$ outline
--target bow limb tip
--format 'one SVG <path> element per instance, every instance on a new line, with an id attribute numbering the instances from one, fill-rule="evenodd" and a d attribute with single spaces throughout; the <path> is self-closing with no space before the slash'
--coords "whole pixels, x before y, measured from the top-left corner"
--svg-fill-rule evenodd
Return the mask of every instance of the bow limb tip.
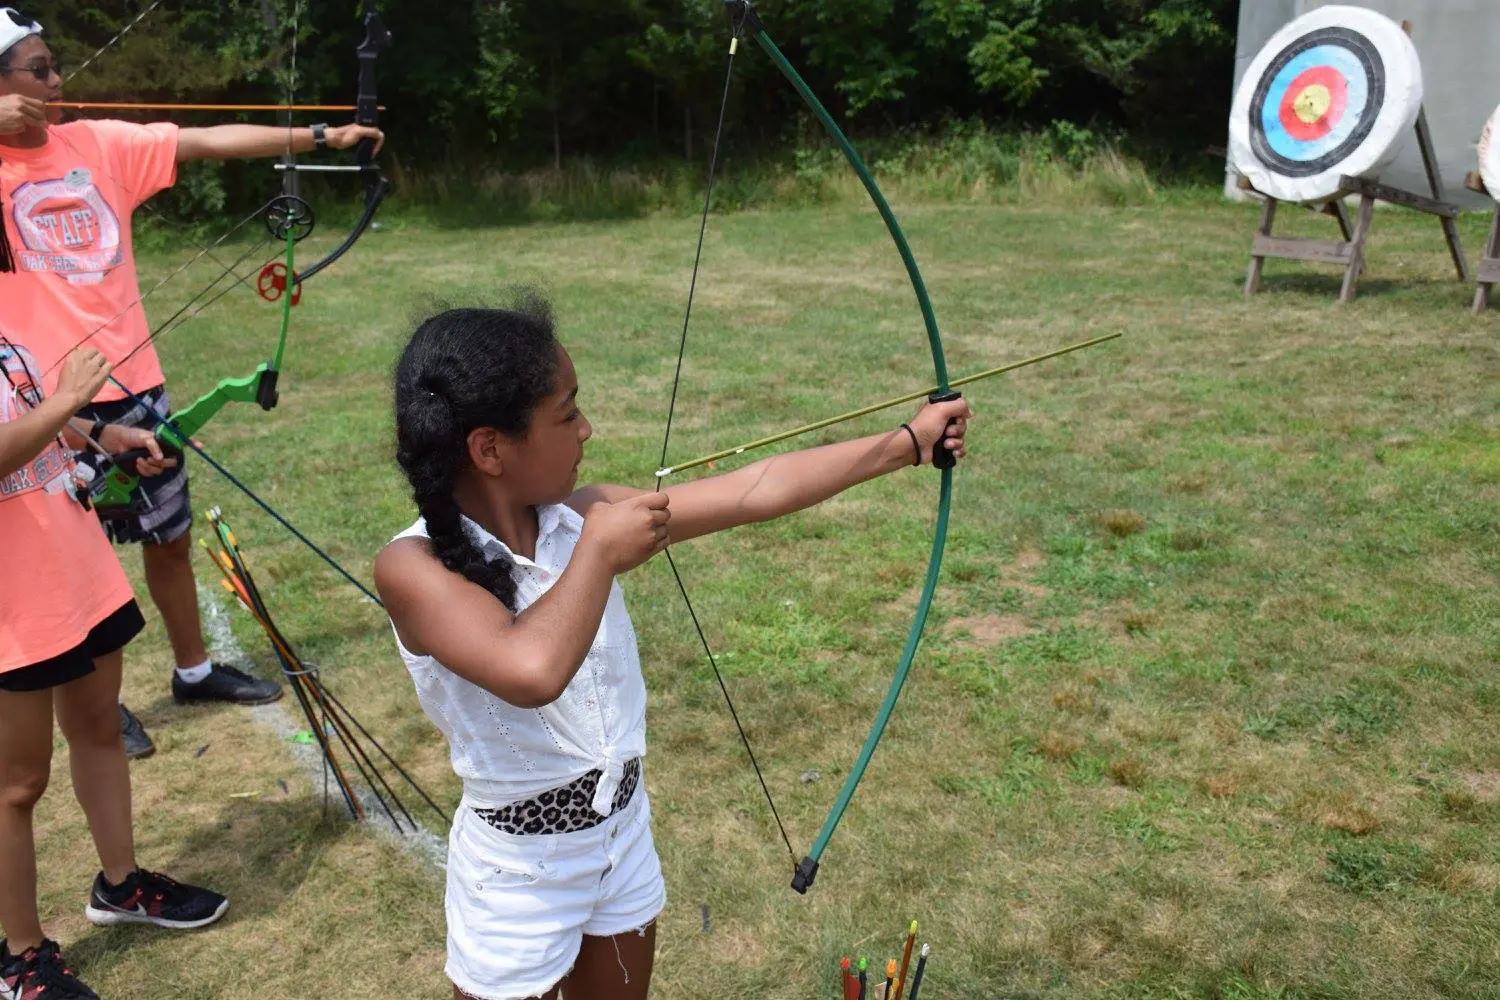
<path id="1" fill-rule="evenodd" d="M 932 463 L 934 467 L 940 470 L 948 470 L 954 468 L 957 462 L 957 458 L 952 451 L 944 446 L 947 439 L 947 430 L 953 426 L 954 422 L 950 421 L 943 434 L 935 444 L 933 448 Z M 954 401 L 962 398 L 962 393 L 951 389 L 946 392 L 934 392 L 928 398 L 929 403 L 935 404 Z"/>
<path id="2" fill-rule="evenodd" d="M 800 894 L 805 895 L 814 883 L 819 867 L 819 861 L 809 856 L 803 859 L 796 867 L 791 887 Z"/>
<path id="3" fill-rule="evenodd" d="M 755 10 L 753 0 L 724 0 L 726 10 L 736 25 L 754 32 L 764 30 Z"/>

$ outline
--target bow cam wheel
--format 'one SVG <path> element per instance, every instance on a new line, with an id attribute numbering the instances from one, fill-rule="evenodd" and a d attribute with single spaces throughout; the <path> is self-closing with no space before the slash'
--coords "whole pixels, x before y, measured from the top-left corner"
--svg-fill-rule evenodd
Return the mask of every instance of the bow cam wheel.
<path id="1" fill-rule="evenodd" d="M 267 231 L 273 239 L 282 242 L 286 241 L 289 235 L 296 242 L 300 242 L 313 232 L 315 224 L 315 215 L 310 205 L 300 198 L 290 195 L 282 195 L 272 200 L 266 209 L 265 222 Z"/>
<path id="2" fill-rule="evenodd" d="M 258 276 L 256 288 L 259 295 L 268 302 L 277 302 L 286 292 L 288 284 L 287 269 L 284 263 L 272 262 L 263 267 Z M 300 304 L 301 293 L 302 289 L 300 276 L 293 275 L 291 305 L 295 307 Z"/>

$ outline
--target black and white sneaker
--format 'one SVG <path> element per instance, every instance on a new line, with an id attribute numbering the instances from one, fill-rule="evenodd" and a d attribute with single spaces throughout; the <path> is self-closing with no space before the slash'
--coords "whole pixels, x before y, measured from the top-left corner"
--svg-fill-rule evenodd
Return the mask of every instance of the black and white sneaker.
<path id="1" fill-rule="evenodd" d="M 5 942 L 0 942 L 0 1000 L 99 1000 L 98 995 L 79 980 L 64 963 L 59 946 L 53 941 L 45 939 L 39 947 L 26 950 L 19 955 L 11 955 Z"/>
<path id="2" fill-rule="evenodd" d="M 174 672 L 171 684 L 173 699 L 180 704 L 199 702 L 225 702 L 243 705 L 257 705 L 275 702 L 283 696 L 282 688 L 274 681 L 255 678 L 231 666 L 217 662 L 212 664 L 209 676 L 196 683 L 186 683 Z"/>
<path id="3" fill-rule="evenodd" d="M 133 923 L 146 923 L 169 929 L 196 929 L 212 924 L 222 917 L 229 905 L 227 898 L 210 890 L 180 883 L 163 875 L 137 869 L 119 886 L 111 886 L 101 872 L 96 878 L 85 914 L 90 923 L 102 926 Z"/>
<path id="4" fill-rule="evenodd" d="M 121 703 L 119 709 L 121 732 L 127 759 L 132 760 L 144 759 L 153 755 L 156 751 L 156 746 L 137 717 Z"/>

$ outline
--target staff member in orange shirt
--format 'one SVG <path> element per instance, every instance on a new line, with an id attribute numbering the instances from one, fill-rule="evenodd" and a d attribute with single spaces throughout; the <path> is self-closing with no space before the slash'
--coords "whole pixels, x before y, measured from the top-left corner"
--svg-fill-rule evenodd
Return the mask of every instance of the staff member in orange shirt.
<path id="1" fill-rule="evenodd" d="M 0 246 L 0 286 L 0 325 L 24 333 L 50 383 L 62 358 L 85 341 L 118 366 L 114 376 L 136 396 L 106 384 L 82 415 L 97 420 L 153 430 L 171 409 L 143 306 L 133 256 L 131 214 L 147 199 L 176 182 L 178 163 L 199 159 L 244 159 L 310 151 L 321 146 L 347 150 L 363 140 L 384 141 L 379 129 L 356 125 L 289 129 L 238 124 L 204 128 L 91 120 L 50 125 L 46 103 L 60 98 L 63 81 L 37 22 L 12 8 L 0 7 Z M 211 661 L 202 637 L 190 537 L 191 517 L 186 469 L 179 467 L 142 486 L 143 509 L 105 525 L 115 543 L 141 543 L 147 585 L 165 626 L 177 666 L 170 688 L 177 703 L 214 700 L 257 705 L 281 697 L 280 685 Z M 129 755 L 145 756 L 155 749 L 143 728 L 122 706 L 120 712 Z"/>

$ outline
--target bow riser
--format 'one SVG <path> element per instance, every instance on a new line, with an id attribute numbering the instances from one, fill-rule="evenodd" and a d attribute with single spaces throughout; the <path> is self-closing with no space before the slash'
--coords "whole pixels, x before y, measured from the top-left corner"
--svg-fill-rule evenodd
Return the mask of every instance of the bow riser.
<path id="1" fill-rule="evenodd" d="M 155 433 L 165 452 L 169 452 L 178 458 L 190 448 L 188 441 L 229 403 L 254 403 L 266 411 L 274 408 L 278 400 L 277 387 L 277 373 L 268 363 L 260 365 L 254 374 L 243 378 L 226 379 L 191 405 L 157 426 Z M 107 517 L 109 511 L 128 509 L 132 504 L 140 478 L 123 471 L 118 463 L 111 465 L 101 487 L 92 496 L 93 506 Z"/>

